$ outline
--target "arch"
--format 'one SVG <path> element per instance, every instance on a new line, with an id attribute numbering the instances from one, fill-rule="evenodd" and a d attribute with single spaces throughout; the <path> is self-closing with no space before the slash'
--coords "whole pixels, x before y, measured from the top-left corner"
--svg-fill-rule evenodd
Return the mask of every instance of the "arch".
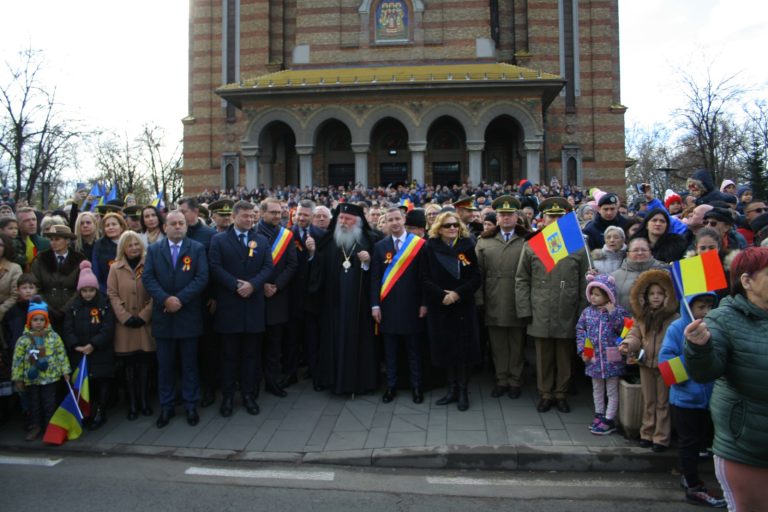
<path id="1" fill-rule="evenodd" d="M 477 133 L 475 123 L 470 114 L 464 109 L 453 104 L 438 104 L 428 109 L 421 118 L 417 127 L 416 140 L 427 140 L 427 135 L 432 124 L 438 119 L 442 117 L 449 117 L 455 119 L 464 129 L 466 140 L 482 140 L 482 132 Z"/>
<path id="2" fill-rule="evenodd" d="M 535 118 L 530 111 L 515 103 L 498 103 L 491 106 L 479 115 L 477 124 L 478 132 L 482 137 L 488 126 L 494 119 L 505 115 L 514 118 L 522 127 L 525 139 L 538 139 L 543 138 L 543 130 L 540 124 L 540 118 Z"/>
<path id="3" fill-rule="evenodd" d="M 362 137 L 360 133 L 358 120 L 347 110 L 339 107 L 334 106 L 320 109 L 318 112 L 312 115 L 302 131 L 304 136 L 299 144 L 307 144 L 316 145 L 319 128 L 327 121 L 332 120 L 336 120 L 345 125 L 352 135 L 352 143 L 367 143 L 367 138 Z"/>
<path id="4" fill-rule="evenodd" d="M 386 105 L 375 109 L 368 113 L 359 129 L 359 133 L 353 135 L 353 143 L 359 140 L 364 143 L 368 143 L 372 134 L 372 130 L 378 122 L 388 117 L 392 118 L 402 123 L 407 131 L 409 141 L 426 140 L 416 138 L 416 130 L 414 120 L 409 112 L 399 106 L 393 105 Z"/>
<path id="5" fill-rule="evenodd" d="M 293 132 L 298 144 L 303 131 L 297 118 L 289 111 L 285 109 L 273 109 L 266 112 L 258 114 L 254 117 L 245 131 L 245 135 L 241 140 L 241 145 L 251 148 L 259 148 L 261 132 L 272 122 L 284 122 Z"/>

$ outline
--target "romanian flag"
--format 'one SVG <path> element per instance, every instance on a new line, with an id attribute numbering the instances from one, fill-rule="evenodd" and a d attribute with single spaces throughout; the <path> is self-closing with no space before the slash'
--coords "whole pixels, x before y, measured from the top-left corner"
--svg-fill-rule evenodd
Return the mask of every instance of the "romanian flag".
<path id="1" fill-rule="evenodd" d="M 160 209 L 164 208 L 164 204 L 162 199 L 163 195 L 162 192 L 158 192 L 155 199 L 154 199 L 150 202 L 151 206 L 153 206 L 159 209 Z"/>
<path id="2" fill-rule="evenodd" d="M 72 376 L 73 388 L 76 395 L 78 405 L 84 417 L 90 416 L 90 392 L 89 385 L 87 356 L 83 355 L 79 364 Z"/>
<path id="3" fill-rule="evenodd" d="M 280 226 L 279 231 L 271 248 L 273 265 L 276 266 L 288 247 L 293 236 L 292 232 L 284 227 Z"/>
<path id="4" fill-rule="evenodd" d="M 707 251 L 700 255 L 680 260 L 672 263 L 673 281 L 679 298 L 722 289 L 729 286 L 717 251 Z"/>
<path id="5" fill-rule="evenodd" d="M 689 376 L 687 372 L 681 357 L 678 356 L 658 364 L 658 368 L 664 381 L 667 386 L 671 386 L 674 384 L 678 384 L 689 380 Z"/>
<path id="6" fill-rule="evenodd" d="M 529 246 L 539 258 L 549 273 L 560 260 L 586 246 L 575 213 L 571 212 L 545 227 L 527 241 Z"/>
<path id="7" fill-rule="evenodd" d="M 423 238 L 409 233 L 405 241 L 386 269 L 382 277 L 380 293 L 380 299 L 383 300 L 394 286 L 397 281 L 404 273 L 409 266 L 413 261 L 426 242 Z"/>
<path id="8" fill-rule="evenodd" d="M 71 387 L 69 387 L 69 393 L 55 412 L 50 421 L 43 438 L 43 442 L 55 445 L 62 445 L 65 441 L 77 439 L 82 433 L 82 415 L 77 405 L 75 396 Z"/>
<path id="9" fill-rule="evenodd" d="M 630 317 L 624 317 L 624 325 L 620 335 L 616 343 L 617 345 L 621 344 L 628 334 L 634 324 L 634 319 Z"/>
<path id="10" fill-rule="evenodd" d="M 591 359 L 594 358 L 595 354 L 594 346 L 592 342 L 589 338 L 586 338 L 585 341 L 584 345 L 583 352 L 582 351 L 583 356 Z"/>

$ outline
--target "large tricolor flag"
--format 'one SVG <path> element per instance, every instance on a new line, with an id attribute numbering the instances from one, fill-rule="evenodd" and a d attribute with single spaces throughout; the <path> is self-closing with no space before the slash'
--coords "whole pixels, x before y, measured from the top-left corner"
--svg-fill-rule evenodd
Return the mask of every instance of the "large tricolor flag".
<path id="1" fill-rule="evenodd" d="M 729 286 L 717 251 L 712 250 L 693 257 L 683 259 L 672 263 L 673 280 L 679 298 L 719 290 Z"/>
<path id="2" fill-rule="evenodd" d="M 90 393 L 88 373 L 88 365 L 87 356 L 84 354 L 78 366 L 73 373 L 72 378 L 73 388 L 76 395 L 78 405 L 82 414 L 86 417 L 90 416 Z"/>
<path id="3" fill-rule="evenodd" d="M 682 358 L 679 356 L 657 364 L 658 368 L 664 381 L 667 386 L 671 386 L 674 384 L 678 384 L 689 380 L 689 376 L 686 369 Z"/>
<path id="4" fill-rule="evenodd" d="M 529 246 L 539 258 L 549 273 L 561 260 L 586 246 L 575 213 L 571 212 L 545 227 L 530 239 L 528 241 Z"/>
<path id="5" fill-rule="evenodd" d="M 43 438 L 43 442 L 55 445 L 62 445 L 65 441 L 77 439 L 82 433 L 82 414 L 78 407 L 73 390 L 68 384 L 69 392 L 61 404 L 52 417 L 46 430 Z"/>

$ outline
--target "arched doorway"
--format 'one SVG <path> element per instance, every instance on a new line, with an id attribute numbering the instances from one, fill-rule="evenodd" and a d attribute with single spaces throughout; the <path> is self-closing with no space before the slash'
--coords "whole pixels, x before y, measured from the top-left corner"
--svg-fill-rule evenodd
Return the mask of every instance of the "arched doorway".
<path id="1" fill-rule="evenodd" d="M 355 163 L 354 154 L 351 149 L 351 133 L 347 126 L 339 120 L 331 119 L 326 121 L 318 128 L 316 145 L 317 151 L 315 159 L 315 167 L 323 170 L 320 176 L 316 176 L 318 182 L 336 186 L 347 185 L 355 182 Z"/>
<path id="2" fill-rule="evenodd" d="M 523 150 L 523 130 L 519 123 L 513 118 L 509 116 L 500 116 L 491 121 L 485 130 L 485 146 L 483 166 L 483 180 L 487 183 L 517 182 L 522 176 L 522 171 L 525 167 L 525 154 Z"/>
<path id="3" fill-rule="evenodd" d="M 434 185 L 450 185 L 459 184 L 465 180 L 466 156 L 466 136 L 463 126 L 455 118 L 444 116 L 435 120 L 429 129 L 427 136 L 427 142 L 429 165 L 431 172 L 431 180 Z"/>
<path id="4" fill-rule="evenodd" d="M 405 127 L 400 121 L 389 117 L 381 120 L 374 126 L 371 136 L 371 145 L 373 157 L 373 167 L 378 175 L 375 180 L 381 185 L 386 186 L 390 184 L 394 186 L 407 183 L 409 179 L 409 172 L 410 152 L 408 148 L 408 133 Z"/>
<path id="5" fill-rule="evenodd" d="M 262 176 L 261 182 L 268 187 L 298 185 L 299 181 L 299 175 L 298 160 L 295 147 L 296 138 L 291 128 L 285 123 L 281 121 L 274 121 L 266 126 L 259 135 L 259 145 L 261 149 L 259 161 Z"/>

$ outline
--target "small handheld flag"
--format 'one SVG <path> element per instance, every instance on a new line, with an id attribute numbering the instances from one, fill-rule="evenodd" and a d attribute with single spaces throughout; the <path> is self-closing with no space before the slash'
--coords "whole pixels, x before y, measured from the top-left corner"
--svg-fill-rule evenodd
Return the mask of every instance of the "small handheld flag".
<path id="1" fill-rule="evenodd" d="M 78 366 L 75 370 L 72 376 L 73 388 L 76 393 L 77 402 L 81 411 L 84 416 L 90 416 L 90 393 L 88 373 L 88 365 L 87 356 L 84 354 Z"/>
<path id="2" fill-rule="evenodd" d="M 624 317 L 624 325 L 620 335 L 617 339 L 616 343 L 617 345 L 621 344 L 628 334 L 634 324 L 634 319 L 630 317 Z"/>
<path id="3" fill-rule="evenodd" d="M 595 353 L 594 346 L 592 342 L 589 338 L 586 338 L 584 345 L 583 352 L 582 351 L 583 356 L 590 359 L 594 358 Z"/>
<path id="4" fill-rule="evenodd" d="M 544 265 L 548 273 L 552 271 L 558 262 L 577 251 L 585 247 L 585 243 L 575 213 L 571 212 L 545 227 L 534 236 L 528 240 L 528 244 Z"/>
<path id="5" fill-rule="evenodd" d="M 65 441 L 77 439 L 82 433 L 82 421 L 83 417 L 76 400 L 72 387 L 67 383 L 69 392 L 61 404 L 52 417 L 46 430 L 43 438 L 43 442 L 55 445 L 62 445 Z"/>
<path id="6" fill-rule="evenodd" d="M 658 367 L 664 381 L 667 386 L 671 386 L 674 384 L 679 384 L 688 380 L 689 380 L 689 376 L 681 358 L 679 356 L 660 363 L 659 363 Z"/>
<path id="7" fill-rule="evenodd" d="M 707 251 L 700 255 L 680 260 L 672 263 L 673 280 L 680 299 L 686 296 L 704 293 L 729 287 L 727 281 L 721 261 L 717 251 Z"/>

